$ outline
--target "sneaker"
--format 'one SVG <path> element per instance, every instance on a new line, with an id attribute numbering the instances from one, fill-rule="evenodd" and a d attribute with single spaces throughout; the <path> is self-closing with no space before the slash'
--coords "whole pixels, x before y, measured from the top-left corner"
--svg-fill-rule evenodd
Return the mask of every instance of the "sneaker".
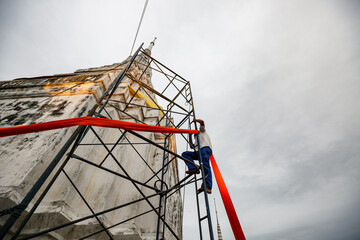
<path id="1" fill-rule="evenodd" d="M 190 169 L 192 170 L 188 170 L 187 169 L 186 174 L 199 174 L 200 172 L 200 170 L 198 169 Z"/>
<path id="2" fill-rule="evenodd" d="M 204 191 L 204 188 L 202 187 L 198 189 L 197 192 L 198 194 Z M 212 193 L 212 189 L 208 188 L 206 188 L 208 194 L 211 194 Z"/>

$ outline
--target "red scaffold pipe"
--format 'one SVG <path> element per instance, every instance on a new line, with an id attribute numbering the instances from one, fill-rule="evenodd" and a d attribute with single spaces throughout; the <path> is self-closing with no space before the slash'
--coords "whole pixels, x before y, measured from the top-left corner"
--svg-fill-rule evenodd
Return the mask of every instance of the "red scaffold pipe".
<path id="1" fill-rule="evenodd" d="M 225 207 L 232 230 L 236 240 L 246 240 L 246 239 L 239 221 L 234 207 L 228 191 L 222 176 L 215 160 L 213 154 L 210 158 L 213 170 L 222 199 Z"/>
<path id="2" fill-rule="evenodd" d="M 0 137 L 4 137 L 9 136 L 44 131 L 51 130 L 80 125 L 84 125 L 101 127 L 116 128 L 120 128 L 126 130 L 141 131 L 148 132 L 171 133 L 179 133 L 198 134 L 197 130 L 184 129 L 180 129 L 158 126 L 149 125 L 143 124 L 124 121 L 93 117 L 80 117 L 76 118 L 73 118 L 53 121 L 35 124 L 10 127 L 0 128 Z"/>

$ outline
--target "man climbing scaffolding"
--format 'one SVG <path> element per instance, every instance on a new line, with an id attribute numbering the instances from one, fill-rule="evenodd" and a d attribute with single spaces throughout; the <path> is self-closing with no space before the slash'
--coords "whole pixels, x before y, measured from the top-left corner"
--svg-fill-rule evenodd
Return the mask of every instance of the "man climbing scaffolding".
<path id="1" fill-rule="evenodd" d="M 212 154 L 212 147 L 210 138 L 205 129 L 205 125 L 203 120 L 199 119 L 195 119 L 192 121 L 200 123 L 200 130 L 198 135 L 200 144 L 200 152 L 202 159 L 204 170 L 206 187 L 207 193 L 211 194 L 212 190 L 212 176 L 210 164 L 210 158 Z M 186 151 L 182 153 L 182 156 L 192 162 L 195 160 L 199 160 L 198 146 L 191 146 L 196 151 Z M 196 174 L 200 173 L 199 169 L 198 169 L 193 165 L 191 163 L 185 162 L 188 167 L 187 174 Z M 199 193 L 204 191 L 204 182 L 201 187 L 196 191 Z M 197 145 L 198 145 L 197 138 L 195 138 Z"/>

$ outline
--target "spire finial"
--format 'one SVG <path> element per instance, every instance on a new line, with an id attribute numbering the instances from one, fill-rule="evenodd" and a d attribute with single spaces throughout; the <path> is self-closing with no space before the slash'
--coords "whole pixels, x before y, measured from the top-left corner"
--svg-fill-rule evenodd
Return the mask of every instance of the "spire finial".
<path id="1" fill-rule="evenodd" d="M 155 37 L 153 41 L 152 41 L 147 49 L 149 49 L 151 51 L 153 47 L 155 44 L 155 42 L 157 38 Z"/>
<path id="2" fill-rule="evenodd" d="M 153 38 L 155 39 L 149 44 L 151 44 L 155 45 L 155 41 L 157 40 L 157 37 Z"/>
<path id="3" fill-rule="evenodd" d="M 155 37 L 154 39 L 150 44 L 145 50 L 145 51 L 148 55 L 152 55 L 151 54 L 152 49 L 155 44 L 155 42 L 157 38 Z"/>

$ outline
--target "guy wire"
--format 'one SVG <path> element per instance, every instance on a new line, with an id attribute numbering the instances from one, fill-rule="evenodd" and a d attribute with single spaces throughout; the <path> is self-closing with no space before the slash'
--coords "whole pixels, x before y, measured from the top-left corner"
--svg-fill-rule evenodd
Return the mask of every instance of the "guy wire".
<path id="1" fill-rule="evenodd" d="M 147 6 L 149 0 L 146 0 L 145 3 L 141 17 L 140 22 L 139 22 L 135 37 L 133 43 L 130 53 L 130 57 L 131 55 L 133 50 L 137 37 L 142 21 L 146 10 Z"/>

